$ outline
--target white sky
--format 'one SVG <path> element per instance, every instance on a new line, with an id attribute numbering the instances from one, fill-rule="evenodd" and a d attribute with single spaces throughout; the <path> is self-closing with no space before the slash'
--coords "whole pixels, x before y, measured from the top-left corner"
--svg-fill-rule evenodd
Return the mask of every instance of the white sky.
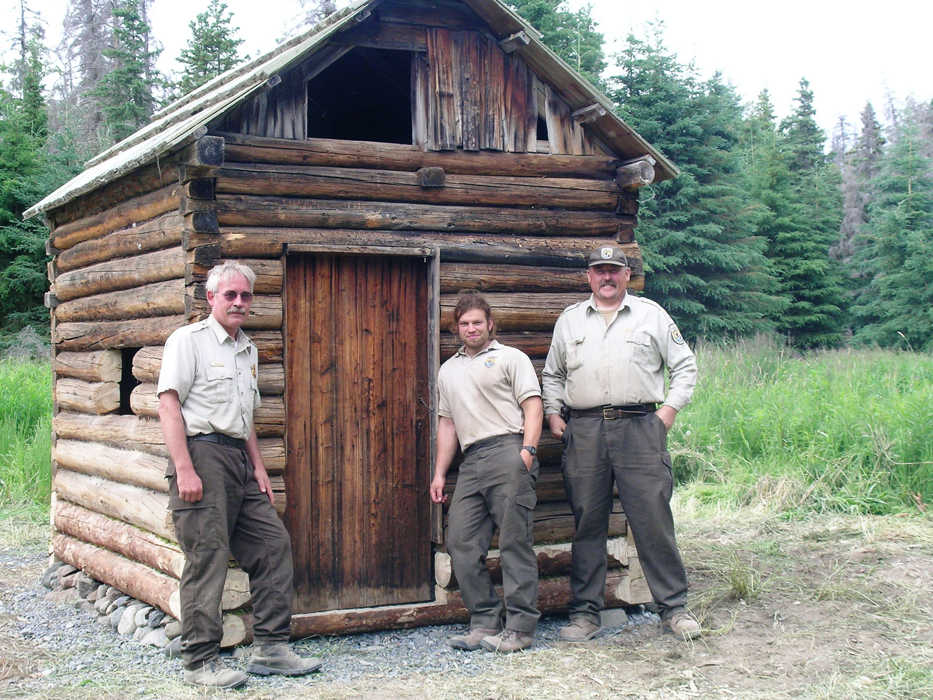
<path id="1" fill-rule="evenodd" d="M 665 23 L 665 43 L 684 64 L 693 60 L 704 77 L 718 70 L 751 103 L 762 89 L 769 89 L 779 117 L 791 110 L 800 77 L 807 77 L 814 92 L 818 121 L 828 135 L 842 114 L 854 129 L 859 123 L 859 115 L 868 99 L 884 121 L 890 97 L 899 105 L 910 95 L 920 100 L 933 99 L 933 37 L 933 4 L 927 0 L 891 0 L 869 3 L 864 0 L 784 0 L 772 4 L 751 0 L 626 0 L 588 0 L 605 38 L 609 60 L 629 32 L 645 38 L 647 22 L 658 17 Z M 300 13 L 299 0 L 226 0 L 247 52 L 254 56 L 271 48 Z M 189 37 L 188 23 L 207 6 L 209 0 L 154 0 L 151 19 L 155 35 L 164 45 L 160 66 L 163 71 L 178 71 L 174 60 Z M 42 7 L 50 42 L 58 39 L 66 0 L 31 0 L 31 4 Z M 4 17 L 12 18 L 18 0 L 0 0 Z M 587 0 L 567 0 L 572 8 L 585 4 Z M 338 7 L 347 4 L 347 0 L 338 0 Z"/>

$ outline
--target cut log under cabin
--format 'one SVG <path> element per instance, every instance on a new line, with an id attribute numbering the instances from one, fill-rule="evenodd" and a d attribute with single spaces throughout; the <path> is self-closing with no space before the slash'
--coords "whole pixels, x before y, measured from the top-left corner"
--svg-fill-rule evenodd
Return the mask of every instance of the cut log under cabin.
<path id="1" fill-rule="evenodd" d="M 294 635 L 335 634 L 466 620 L 445 546 L 446 512 L 428 499 L 435 436 L 435 379 L 440 363 L 458 347 L 448 328 L 458 289 L 473 287 L 485 292 L 497 316 L 499 339 L 528 353 L 540 373 L 558 313 L 589 293 L 582 267 L 586 251 L 607 241 L 623 244 L 633 264 L 632 288 L 643 288 L 644 278 L 637 241 L 638 188 L 677 175 L 677 169 L 612 112 L 612 105 L 543 45 L 537 32 L 496 0 L 359 0 L 298 38 L 201 86 L 154 116 L 151 123 L 90 161 L 85 171 L 27 211 L 49 224 L 49 290 L 55 375 L 53 513 L 55 557 L 174 615 L 181 561 L 167 509 L 166 452 L 158 422 L 156 388 L 164 341 L 174 329 L 208 315 L 204 284 L 209 268 L 226 259 L 239 259 L 257 271 L 253 309 L 244 327 L 259 347 L 262 406 L 255 417 L 260 444 L 295 553 Z M 562 612 L 569 602 L 569 544 L 575 527 L 560 473 L 560 443 L 545 437 L 539 451 L 541 466 L 534 530 L 541 580 L 539 605 L 544 612 Z M 607 606 L 638 604 L 651 600 L 618 500 L 610 520 Z M 244 573 L 233 567 L 223 608 L 240 612 L 248 602 Z M 486 559 L 494 578 L 501 577 L 495 548 Z M 446 490 L 452 491 L 458 474 L 452 468 Z"/>

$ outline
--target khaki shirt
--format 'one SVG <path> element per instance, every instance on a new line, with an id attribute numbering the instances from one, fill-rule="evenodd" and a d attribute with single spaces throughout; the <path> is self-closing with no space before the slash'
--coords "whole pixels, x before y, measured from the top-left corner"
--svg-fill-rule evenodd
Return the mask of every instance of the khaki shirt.
<path id="1" fill-rule="evenodd" d="M 516 348 L 505 346 L 493 340 L 487 348 L 471 357 L 461 348 L 441 366 L 438 377 L 438 414 L 453 421 L 463 451 L 477 441 L 498 435 L 523 433 L 524 421 L 521 403 L 530 397 L 541 395 L 536 373 L 528 356 Z"/>
<path id="2" fill-rule="evenodd" d="M 257 381 L 258 361 L 258 350 L 241 329 L 235 341 L 212 316 L 207 319 L 175 330 L 166 341 L 157 390 L 159 394 L 168 390 L 175 390 L 179 395 L 187 436 L 218 432 L 234 438 L 248 439 L 253 429 L 253 411 L 261 405 Z"/>
<path id="3" fill-rule="evenodd" d="M 596 307 L 593 297 L 566 308 L 556 322 L 550 348 L 542 376 L 545 415 L 559 413 L 564 406 L 574 409 L 584 409 L 607 405 L 625 405 L 643 403 L 663 403 L 679 410 L 689 403 L 698 377 L 695 357 L 670 316 L 655 302 L 626 293 L 614 318 L 608 326 Z M 665 398 L 665 366 L 670 374 L 670 388 Z"/>

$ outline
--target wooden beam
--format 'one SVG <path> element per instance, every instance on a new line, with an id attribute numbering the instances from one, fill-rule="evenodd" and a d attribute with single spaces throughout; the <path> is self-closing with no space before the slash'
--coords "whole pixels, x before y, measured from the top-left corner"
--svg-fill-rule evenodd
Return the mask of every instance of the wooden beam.
<path id="1" fill-rule="evenodd" d="M 577 123 L 582 124 L 590 123 L 606 115 L 607 111 L 605 107 L 599 103 L 595 103 L 576 110 L 570 115 Z"/>
<path id="2" fill-rule="evenodd" d="M 622 189 L 635 189 L 653 183 L 655 179 L 654 159 L 648 155 L 642 158 L 622 166 L 617 169 L 615 179 L 618 186 Z"/>
<path id="3" fill-rule="evenodd" d="M 531 39 L 525 31 L 518 31 L 503 39 L 498 42 L 499 47 L 507 54 L 510 54 L 530 43 Z"/>
<path id="4" fill-rule="evenodd" d="M 118 409 L 120 405 L 120 388 L 118 382 L 89 382 L 72 378 L 67 377 L 59 379 L 55 382 L 54 395 L 57 405 L 63 409 L 80 411 L 99 415 L 109 413 Z"/>
<path id="5" fill-rule="evenodd" d="M 119 382 L 122 377 L 122 357 L 120 351 L 110 350 L 89 352 L 60 352 L 55 355 L 53 366 L 55 374 L 60 377 L 70 377 L 90 382 Z"/>
<path id="6" fill-rule="evenodd" d="M 173 247 L 129 257 L 110 260 L 60 274 L 56 279 L 54 291 L 61 302 L 104 292 L 135 288 L 150 283 L 174 279 L 184 278 L 185 264 L 184 251 L 179 247 Z"/>

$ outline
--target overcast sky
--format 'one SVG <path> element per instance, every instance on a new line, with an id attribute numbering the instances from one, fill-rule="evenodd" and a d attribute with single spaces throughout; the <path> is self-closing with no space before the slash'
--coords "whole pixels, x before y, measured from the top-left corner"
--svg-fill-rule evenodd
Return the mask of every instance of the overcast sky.
<path id="1" fill-rule="evenodd" d="M 647 22 L 659 18 L 665 23 L 665 43 L 685 63 L 693 60 L 704 77 L 718 70 L 751 103 L 762 89 L 769 89 L 779 117 L 790 111 L 800 78 L 807 77 L 814 93 L 818 120 L 828 136 L 841 115 L 855 128 L 867 99 L 884 121 L 889 97 L 898 105 L 910 96 L 923 101 L 933 98 L 933 4 L 927 0 L 893 0 L 870 4 L 861 0 L 784 0 L 772 4 L 750 0 L 643 0 L 589 0 L 606 41 L 607 55 L 618 51 L 630 31 L 643 38 Z M 300 14 L 299 0 L 226 0 L 247 50 L 253 56 L 271 48 Z M 178 71 L 175 59 L 189 37 L 188 22 L 205 9 L 209 0 L 154 0 L 151 19 L 156 37 L 165 45 L 160 65 L 163 71 Z M 42 0 L 49 39 L 58 38 L 66 0 Z M 17 0 L 0 0 L 9 18 Z M 567 0 L 572 7 L 586 4 L 585 0 Z"/>

